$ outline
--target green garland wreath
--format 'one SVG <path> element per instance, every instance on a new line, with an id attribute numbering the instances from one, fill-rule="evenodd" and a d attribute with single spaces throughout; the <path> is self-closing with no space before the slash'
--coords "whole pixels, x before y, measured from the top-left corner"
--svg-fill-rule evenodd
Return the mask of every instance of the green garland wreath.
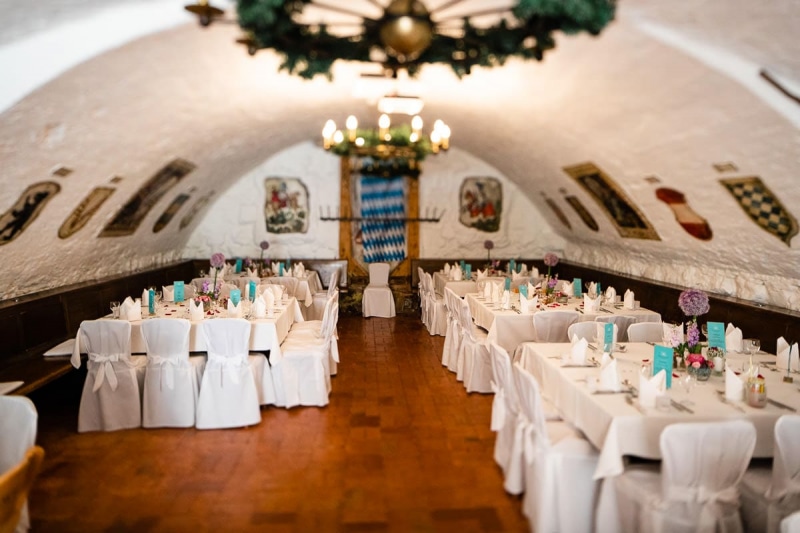
<path id="1" fill-rule="evenodd" d="M 432 44 L 413 61 L 402 63 L 390 56 L 384 65 L 388 69 L 406 68 L 412 77 L 422 65 L 432 63 L 448 64 L 460 78 L 469 74 L 474 66 L 491 67 L 502 65 L 511 57 L 542 60 L 545 53 L 555 47 L 553 33 L 558 30 L 571 35 L 584 31 L 596 36 L 614 19 L 616 0 L 519 0 L 511 11 L 516 23 L 511 28 L 503 19 L 492 27 L 476 28 L 466 18 L 463 23 L 464 36 L 456 38 L 434 32 Z M 364 19 L 364 31 L 360 36 L 347 38 L 338 37 L 329 33 L 324 25 L 309 26 L 296 23 L 292 17 L 300 13 L 313 0 L 239 0 L 237 9 L 240 26 L 251 35 L 247 42 L 252 52 L 262 48 L 273 49 L 284 57 L 280 69 L 307 79 L 320 74 L 332 79 L 331 69 L 334 62 L 339 59 L 372 63 L 369 50 L 380 44 L 380 22 Z"/>

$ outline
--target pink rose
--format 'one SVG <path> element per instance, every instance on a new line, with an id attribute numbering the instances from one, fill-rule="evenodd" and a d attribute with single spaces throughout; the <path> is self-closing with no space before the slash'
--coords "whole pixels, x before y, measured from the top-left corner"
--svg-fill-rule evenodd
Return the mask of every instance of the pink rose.
<path id="1" fill-rule="evenodd" d="M 692 362 L 692 367 L 696 369 L 699 369 L 701 367 L 701 363 L 699 362 L 694 362 L 693 364 Z"/>

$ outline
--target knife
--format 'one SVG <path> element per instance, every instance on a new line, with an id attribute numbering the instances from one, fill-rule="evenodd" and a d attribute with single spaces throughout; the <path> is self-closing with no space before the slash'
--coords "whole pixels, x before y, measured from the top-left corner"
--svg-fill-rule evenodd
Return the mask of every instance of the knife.
<path id="1" fill-rule="evenodd" d="M 607 313 L 612 313 L 612 312 L 602 307 L 600 307 L 600 310 Z"/>
<path id="2" fill-rule="evenodd" d="M 719 396 L 719 400 L 724 404 L 728 405 L 732 407 L 738 411 L 745 414 L 745 410 L 741 407 L 729 401 L 723 396 Z"/>
<path id="3" fill-rule="evenodd" d="M 582 314 L 584 313 L 583 310 L 582 310 L 578 307 L 574 308 L 577 309 L 575 310 Z"/>
<path id="4" fill-rule="evenodd" d="M 634 403 L 633 399 L 631 395 L 627 395 L 626 398 L 626 402 L 630 405 L 638 410 L 641 414 L 646 415 L 646 412 L 642 406 L 637 403 Z"/>
<path id="5" fill-rule="evenodd" d="M 767 402 L 773 405 L 782 409 L 788 410 L 793 412 L 797 412 L 798 411 L 794 408 L 770 398 L 769 399 L 768 397 Z"/>
<path id="6" fill-rule="evenodd" d="M 672 406 L 678 410 L 681 411 L 687 412 L 691 414 L 695 412 L 684 405 L 671 399 L 670 401 Z"/>

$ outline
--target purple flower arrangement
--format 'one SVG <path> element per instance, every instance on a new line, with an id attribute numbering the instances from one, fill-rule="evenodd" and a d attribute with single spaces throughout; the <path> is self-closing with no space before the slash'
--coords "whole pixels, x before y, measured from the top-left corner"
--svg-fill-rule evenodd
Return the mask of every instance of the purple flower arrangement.
<path id="1" fill-rule="evenodd" d="M 484 247 L 487 251 L 487 260 L 490 264 L 491 262 L 491 251 L 494 247 L 494 244 L 492 240 L 485 240 L 484 245 Z"/>
<path id="2" fill-rule="evenodd" d="M 548 268 L 548 275 L 547 273 L 548 279 L 551 275 L 551 268 L 557 265 L 559 261 L 558 257 L 555 253 L 549 252 L 544 255 L 543 261 Z"/>
<path id="3" fill-rule="evenodd" d="M 210 264 L 214 271 L 214 300 L 219 293 L 219 289 L 217 287 L 217 277 L 219 270 L 223 268 L 225 264 L 225 256 L 221 253 L 213 253 L 210 259 Z"/>
<path id="4" fill-rule="evenodd" d="M 710 308 L 708 296 L 705 292 L 695 289 L 689 289 L 682 292 L 679 297 L 678 302 L 679 306 L 685 315 L 696 317 L 707 313 Z"/>

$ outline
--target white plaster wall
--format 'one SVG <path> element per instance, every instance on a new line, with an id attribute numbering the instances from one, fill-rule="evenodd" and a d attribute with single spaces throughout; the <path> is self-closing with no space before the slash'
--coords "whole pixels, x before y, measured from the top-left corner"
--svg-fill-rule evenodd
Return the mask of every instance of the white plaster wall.
<path id="1" fill-rule="evenodd" d="M 335 213 L 339 210 L 339 159 L 310 142 L 302 142 L 282 151 L 256 167 L 218 197 L 194 231 L 183 252 L 185 258 L 204 258 L 220 251 L 228 257 L 260 257 L 259 243 L 266 239 L 270 244 L 266 257 L 333 258 L 338 256 L 338 223 L 319 221 L 319 211 Z M 425 208 L 445 210 L 441 223 L 420 223 L 420 256 L 426 258 L 484 257 L 484 239 L 494 240 L 493 257 L 539 257 L 546 251 L 564 249 L 564 240 L 549 225 L 527 198 L 519 193 L 518 188 L 498 171 L 478 158 L 454 147 L 448 153 L 426 159 L 420 179 L 420 205 L 424 215 Z M 265 190 L 264 179 L 268 177 L 299 177 L 309 189 L 310 216 L 309 231 L 304 234 L 267 234 L 264 221 Z M 496 177 L 503 185 L 502 223 L 499 232 L 487 233 L 463 226 L 458 220 L 458 200 L 461 183 L 465 177 Z"/>

